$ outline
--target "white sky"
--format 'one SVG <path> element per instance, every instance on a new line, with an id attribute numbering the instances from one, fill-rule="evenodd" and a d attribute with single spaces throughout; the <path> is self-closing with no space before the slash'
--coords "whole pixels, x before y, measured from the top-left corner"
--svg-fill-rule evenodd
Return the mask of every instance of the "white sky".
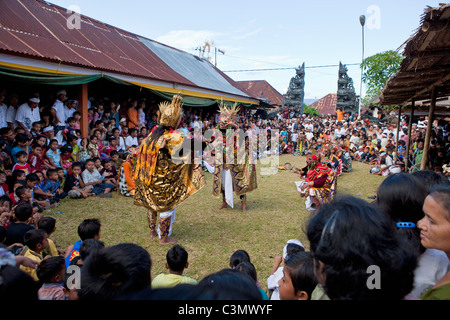
<path id="1" fill-rule="evenodd" d="M 366 15 L 366 24 L 364 30 L 364 45 L 365 57 L 387 50 L 397 50 L 414 32 L 419 26 L 421 16 L 427 6 L 438 6 L 440 1 L 406 0 L 324 0 L 320 1 L 292 0 L 245 0 L 209 1 L 199 0 L 189 1 L 174 0 L 168 1 L 120 0 L 50 0 L 49 2 L 67 8 L 75 5 L 82 14 L 147 38 L 158 41 L 194 54 L 199 54 L 194 50 L 206 41 L 213 41 L 216 47 L 224 51 L 224 55 L 218 53 L 217 66 L 235 80 L 266 80 L 281 93 L 285 94 L 291 78 L 296 74 L 294 69 L 284 70 L 248 72 L 225 72 L 232 70 L 287 68 L 299 67 L 304 61 L 307 68 L 305 77 L 305 99 L 319 99 L 327 94 L 336 92 L 338 67 L 316 68 L 308 68 L 315 66 L 338 65 L 340 61 L 345 64 L 361 63 L 362 57 L 362 28 L 359 21 L 360 15 Z M 360 88 L 360 67 L 348 65 L 349 75 L 353 80 L 358 95 Z M 214 64 L 214 47 L 210 54 Z"/>

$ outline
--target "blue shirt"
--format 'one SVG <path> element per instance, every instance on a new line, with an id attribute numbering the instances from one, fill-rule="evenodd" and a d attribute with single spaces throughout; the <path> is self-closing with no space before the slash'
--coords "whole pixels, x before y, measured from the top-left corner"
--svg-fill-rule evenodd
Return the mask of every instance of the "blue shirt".
<path id="1" fill-rule="evenodd" d="M 46 152 L 46 156 L 51 159 L 55 166 L 56 165 L 57 167 L 61 167 L 60 163 L 61 157 L 60 158 L 61 153 L 59 149 L 56 150 L 56 154 L 52 149 L 50 149 Z"/>
<path id="2" fill-rule="evenodd" d="M 56 182 L 49 180 L 45 183 L 45 184 L 42 190 L 44 191 L 42 192 L 49 192 L 53 194 L 56 193 L 57 189 L 61 188 L 60 187 L 60 183 L 59 180 L 56 180 Z"/>

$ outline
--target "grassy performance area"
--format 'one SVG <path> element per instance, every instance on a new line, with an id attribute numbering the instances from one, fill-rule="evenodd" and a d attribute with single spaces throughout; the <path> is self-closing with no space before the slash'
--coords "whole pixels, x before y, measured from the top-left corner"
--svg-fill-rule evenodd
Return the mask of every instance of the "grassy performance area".
<path id="1" fill-rule="evenodd" d="M 272 175 L 261 175 L 258 169 L 258 189 L 247 195 L 248 213 L 242 212 L 238 197 L 234 197 L 234 208 L 226 208 L 218 212 L 217 208 L 221 203 L 221 199 L 212 196 L 212 174 L 205 172 L 207 186 L 176 209 L 176 220 L 174 224 L 172 237 L 189 252 L 189 268 L 185 270 L 185 275 L 200 280 L 207 275 L 228 267 L 229 258 L 234 251 L 242 249 L 248 252 L 256 269 L 261 287 L 266 290 L 267 286 L 266 280 L 272 270 L 275 254 L 282 254 L 282 250 L 288 239 L 298 239 L 309 249 L 304 230 L 312 213 L 305 208 L 305 198 L 301 198 L 294 182 L 300 180 L 298 175 L 291 170 L 281 170 Z M 102 224 L 101 237 L 106 246 L 122 243 L 136 243 L 149 251 L 152 261 L 152 278 L 161 273 L 165 273 L 165 257 L 170 245 L 158 245 L 158 239 L 150 239 L 145 208 L 134 206 L 133 199 L 114 193 L 112 198 L 104 198 L 94 197 L 83 200 L 62 200 L 60 206 L 44 213 L 57 219 L 56 231 L 49 237 L 55 240 L 58 248 L 64 249 L 78 240 L 77 227 L 85 218 L 99 218 Z M 368 196 L 373 196 L 383 177 L 370 174 L 368 165 L 353 161 L 353 172 L 343 173 L 337 180 L 337 195 L 353 195 L 369 201 Z M 288 162 L 295 167 L 302 167 L 306 165 L 306 157 L 282 155 L 279 160 L 281 166 Z"/>

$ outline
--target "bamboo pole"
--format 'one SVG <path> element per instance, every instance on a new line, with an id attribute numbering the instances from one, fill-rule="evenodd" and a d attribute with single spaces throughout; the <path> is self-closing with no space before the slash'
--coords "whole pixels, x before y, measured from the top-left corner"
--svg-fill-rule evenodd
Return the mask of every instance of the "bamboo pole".
<path id="1" fill-rule="evenodd" d="M 428 151 L 430 143 L 431 132 L 433 121 L 434 113 L 436 102 L 436 87 L 433 87 L 431 95 L 431 103 L 429 111 L 429 112 L 426 135 L 424 145 L 422 161 L 420 170 L 425 170 L 428 160 Z"/>
<path id="2" fill-rule="evenodd" d="M 410 113 L 410 117 L 408 127 L 408 136 L 406 153 L 405 166 L 405 170 L 407 173 L 407 169 L 409 168 L 409 159 L 411 144 L 412 125 L 414 115 L 415 101 L 416 100 L 412 100 L 411 110 Z"/>

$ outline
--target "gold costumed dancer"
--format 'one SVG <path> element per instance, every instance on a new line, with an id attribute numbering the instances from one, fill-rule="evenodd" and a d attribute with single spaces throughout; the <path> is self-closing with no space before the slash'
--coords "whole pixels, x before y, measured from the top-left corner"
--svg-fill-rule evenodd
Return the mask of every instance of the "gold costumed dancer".
<path id="1" fill-rule="evenodd" d="M 183 116 L 182 99 L 181 95 L 175 95 L 171 103 L 165 101 L 159 105 L 158 122 L 146 139 L 142 141 L 137 159 L 135 173 L 135 190 L 134 201 L 136 205 L 149 209 L 147 215 L 151 238 L 159 236 L 159 244 L 173 244 L 178 241 L 170 237 L 172 230 L 172 224 L 175 218 L 175 208 L 206 185 L 202 170 L 201 164 L 192 163 L 192 154 L 181 155 L 184 136 L 182 132 L 178 130 Z M 159 225 L 157 230 L 157 221 L 159 213 Z"/>
<path id="2" fill-rule="evenodd" d="M 246 194 L 256 189 L 257 187 L 256 170 L 255 165 L 250 162 L 250 154 L 251 150 L 248 139 L 243 142 L 244 146 L 239 146 L 234 144 L 234 139 L 242 132 L 237 124 L 239 108 L 237 108 L 237 104 L 231 107 L 227 107 L 223 102 L 219 105 L 220 117 L 217 129 L 221 132 L 223 139 L 223 152 L 218 158 L 217 152 L 216 154 L 213 178 L 213 196 L 218 197 L 222 196 L 222 204 L 217 208 L 220 210 L 229 206 L 233 208 L 233 193 L 240 198 L 243 212 L 247 212 Z M 239 163 L 238 158 L 239 156 L 237 148 L 245 147 L 245 151 L 243 157 L 243 163 Z M 233 153 L 233 157 L 227 157 L 229 153 Z M 232 163 L 227 163 L 227 159 L 232 159 Z M 220 156 L 223 157 L 220 162 Z"/>

